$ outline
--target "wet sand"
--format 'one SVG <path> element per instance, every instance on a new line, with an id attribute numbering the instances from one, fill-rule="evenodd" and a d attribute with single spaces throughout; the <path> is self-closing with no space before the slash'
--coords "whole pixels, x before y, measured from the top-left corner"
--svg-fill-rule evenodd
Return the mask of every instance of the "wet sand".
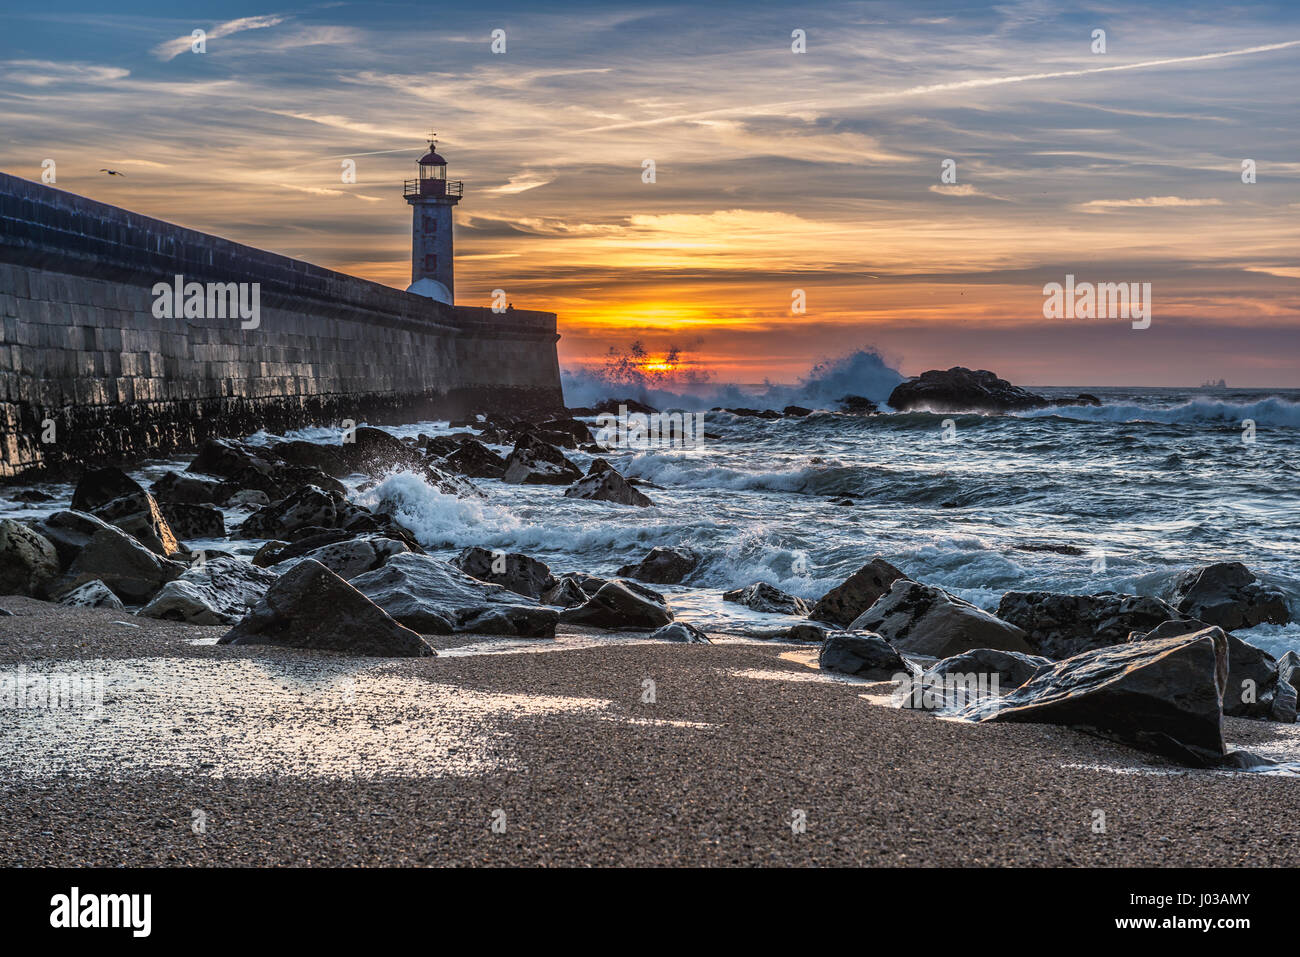
<path id="1" fill-rule="evenodd" d="M 151 621 L 120 612 L 65 609 L 29 599 L 1 597 L 0 672 L 103 677 L 101 711 L 0 708 L 0 864 L 7 865 L 1158 865 L 1294 865 L 1299 862 L 1300 779 L 1188 770 L 1069 729 L 1024 725 L 976 726 L 873 705 L 866 697 L 885 688 L 823 676 L 808 666 L 809 646 L 734 641 L 699 647 L 567 634 L 554 642 L 502 642 L 481 638 L 432 639 L 448 652 L 433 659 L 376 660 L 267 648 L 225 648 L 210 644 L 226 629 Z M 1264 751 L 1294 742 L 1297 727 L 1228 719 L 1228 740 Z"/>

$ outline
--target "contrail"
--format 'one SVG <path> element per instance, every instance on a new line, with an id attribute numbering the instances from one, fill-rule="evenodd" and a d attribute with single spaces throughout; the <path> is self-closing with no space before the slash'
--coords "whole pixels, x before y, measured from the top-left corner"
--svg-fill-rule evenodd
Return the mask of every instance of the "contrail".
<path id="1" fill-rule="evenodd" d="M 1129 64 L 1082 69 L 1010 76 L 990 77 L 917 86 L 898 90 L 864 94 L 846 101 L 844 105 L 875 102 L 948 91 L 989 87 L 1035 81 L 1084 76 L 1103 73 L 1135 70 L 1269 52 L 1300 45 L 1300 39 L 1278 43 L 1204 54 L 1143 61 Z M 576 131 L 580 134 L 602 132 L 733 115 L 778 113 L 818 107 L 822 101 L 803 100 L 754 106 L 734 107 L 594 127 Z"/>

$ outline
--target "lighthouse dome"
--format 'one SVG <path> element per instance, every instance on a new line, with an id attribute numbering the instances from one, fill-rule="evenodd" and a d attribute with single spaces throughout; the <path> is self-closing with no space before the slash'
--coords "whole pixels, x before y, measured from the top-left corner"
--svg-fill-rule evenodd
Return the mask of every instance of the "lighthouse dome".
<path id="1" fill-rule="evenodd" d="M 452 304 L 452 295 L 444 284 L 428 277 L 417 280 L 407 287 L 406 292 L 418 295 L 446 304 Z"/>
<path id="2" fill-rule="evenodd" d="M 431 144 L 429 151 L 418 160 L 418 165 L 423 166 L 444 166 L 448 165 L 446 160 L 437 153 Z"/>

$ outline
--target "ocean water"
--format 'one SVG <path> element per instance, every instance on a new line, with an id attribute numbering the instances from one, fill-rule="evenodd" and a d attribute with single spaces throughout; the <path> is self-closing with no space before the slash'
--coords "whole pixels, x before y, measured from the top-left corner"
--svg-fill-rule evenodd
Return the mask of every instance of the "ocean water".
<path id="1" fill-rule="evenodd" d="M 1179 571 L 1203 563 L 1237 559 L 1288 594 L 1294 615 L 1300 611 L 1300 391 L 1101 389 L 1037 389 L 1056 396 L 1088 391 L 1103 399 L 1100 408 L 1072 406 L 1015 415 L 892 413 L 860 417 L 829 413 L 773 421 L 708 412 L 706 440 L 694 449 L 614 450 L 604 455 L 622 473 L 663 487 L 643 489 L 656 504 L 646 509 L 564 498 L 562 486 L 510 486 L 499 481 L 476 480 L 486 499 L 459 499 L 439 493 L 413 474 L 395 473 L 367 491 L 355 491 L 361 476 L 349 480 L 357 502 L 394 511 L 434 555 L 446 558 L 471 545 L 522 552 L 547 562 L 555 573 L 579 571 L 608 577 L 658 544 L 692 547 L 704 560 L 682 586 L 660 586 L 681 617 L 709 629 L 752 635 L 775 632 L 791 622 L 721 601 L 722 591 L 762 580 L 806 599 L 816 599 L 878 553 L 909 574 L 992 610 L 1007 590 L 1047 590 L 1082 594 L 1108 590 L 1162 597 Z M 1276 654 L 1300 646 L 1300 625 L 1264 626 L 1238 634 Z M 0 516 L 30 518 L 69 503 L 70 485 L 42 485 L 57 500 L 33 507 L 0 497 Z M 447 433 L 447 422 L 416 422 L 386 429 L 399 435 Z M 134 472 L 146 484 L 169 468 L 184 469 L 183 460 L 147 463 Z M 288 437 L 338 443 L 338 430 L 307 429 Z M 568 456 L 585 470 L 592 457 L 576 451 Z M 232 542 L 191 542 L 191 546 L 232 548 Z M 258 542 L 234 542 L 240 552 L 251 555 Z M 268 443 L 281 437 L 258 433 L 251 441 Z M 230 512 L 231 527 L 248 514 Z M 1254 424 L 1253 441 L 1245 441 L 1248 421 Z"/>

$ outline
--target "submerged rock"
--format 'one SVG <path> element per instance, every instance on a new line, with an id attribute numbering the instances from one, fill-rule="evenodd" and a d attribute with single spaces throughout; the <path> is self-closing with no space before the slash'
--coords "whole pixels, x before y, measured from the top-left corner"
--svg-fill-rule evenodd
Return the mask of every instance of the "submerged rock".
<path id="1" fill-rule="evenodd" d="M 809 615 L 814 620 L 845 627 L 874 604 L 881 597 L 886 594 L 895 581 L 906 578 L 905 574 L 880 556 L 875 556 L 842 583 L 829 591 L 815 603 Z"/>
<path id="2" fill-rule="evenodd" d="M 621 566 L 616 575 L 622 578 L 632 578 L 652 584 L 678 584 L 699 565 L 700 557 L 691 550 L 665 546 L 655 546 L 638 564 Z"/>
<path id="3" fill-rule="evenodd" d="M 1228 630 L 1250 628 L 1262 623 L 1285 624 L 1291 620 L 1285 595 L 1281 590 L 1260 584 L 1254 574 L 1241 562 L 1224 562 L 1189 570 L 1180 574 L 1174 582 L 1171 603 L 1184 616 L 1201 620 Z"/>
<path id="4" fill-rule="evenodd" d="M 1132 631 L 1146 632 L 1165 622 L 1184 617 L 1161 599 L 1107 592 L 1090 595 L 1072 595 L 1043 592 L 1012 592 L 1002 595 L 997 612 L 998 617 L 1024 630 L 1032 652 L 1054 659 L 1066 658 L 1081 652 L 1123 643 Z"/>
<path id="5" fill-rule="evenodd" d="M 623 505 L 646 507 L 653 505 L 653 501 L 634 487 L 618 472 L 611 469 L 600 473 L 580 478 L 564 491 L 565 497 L 610 502 Z"/>
<path id="6" fill-rule="evenodd" d="M 877 632 L 900 651 L 942 658 L 981 648 L 1028 653 L 1033 652 L 1022 629 L 938 588 L 899 578 L 892 585 L 890 591 L 850 624 L 850 630 Z"/>
<path id="7" fill-rule="evenodd" d="M 61 571 L 58 553 L 54 545 L 36 530 L 11 519 L 0 519 L 0 594 L 42 597 Z"/>
<path id="8" fill-rule="evenodd" d="M 580 606 L 567 609 L 561 613 L 561 622 L 608 629 L 657 629 L 671 622 L 675 617 L 664 596 L 636 582 L 617 579 L 606 583 L 586 602 Z"/>
<path id="9" fill-rule="evenodd" d="M 1004 412 L 1040 408 L 1050 404 L 1046 398 L 1015 386 L 987 370 L 972 370 L 962 367 L 954 367 L 947 370 L 930 370 L 895 387 L 887 401 L 889 406 L 898 411 L 926 410 L 936 412 Z"/>
<path id="10" fill-rule="evenodd" d="M 820 669 L 877 680 L 888 680 L 901 675 L 910 675 L 911 670 L 897 650 L 880 635 L 867 631 L 837 631 L 827 634 L 818 656 Z"/>
<path id="11" fill-rule="evenodd" d="M 961 712 L 971 720 L 1028 722 L 1067 725 L 1092 730 L 1121 741 L 1198 767 L 1222 764 L 1227 752 L 1223 741 L 1221 702 L 1228 675 L 1227 636 L 1215 626 L 1185 636 L 1148 640 L 1088 651 L 1053 664 L 1004 697 L 984 699 Z"/>
<path id="12" fill-rule="evenodd" d="M 218 640 L 218 644 L 243 645 L 258 644 L 335 651 L 358 655 L 385 657 L 411 657 L 432 656 L 437 653 L 415 632 L 400 624 L 364 595 L 318 562 L 306 559 L 275 581 L 250 613 Z"/>
<path id="13" fill-rule="evenodd" d="M 480 581 L 497 584 L 518 594 L 537 600 L 556 585 L 556 580 L 545 563 L 520 553 L 509 553 L 474 546 L 463 549 L 451 563 L 466 574 Z"/>
<path id="14" fill-rule="evenodd" d="M 723 594 L 724 601 L 741 604 L 753 610 L 765 613 L 801 616 L 806 616 L 811 608 L 806 601 L 767 583 L 759 581 L 740 589 L 728 591 Z"/>
<path id="15" fill-rule="evenodd" d="M 707 635 L 703 630 L 692 624 L 680 621 L 675 621 L 660 628 L 650 635 L 650 640 L 655 640 L 682 643 L 693 643 L 710 644 L 711 642 Z"/>
<path id="16" fill-rule="evenodd" d="M 188 569 L 176 579 L 166 584 L 138 614 L 145 617 L 207 625 L 234 624 L 263 598 L 278 576 L 239 559 L 222 557 L 205 560 Z"/>
<path id="17" fill-rule="evenodd" d="M 124 608 L 122 601 L 101 581 L 95 580 L 86 583 L 63 594 L 59 600 L 59 604 L 70 607 L 89 608 L 105 608 L 113 610 L 120 610 Z"/>

